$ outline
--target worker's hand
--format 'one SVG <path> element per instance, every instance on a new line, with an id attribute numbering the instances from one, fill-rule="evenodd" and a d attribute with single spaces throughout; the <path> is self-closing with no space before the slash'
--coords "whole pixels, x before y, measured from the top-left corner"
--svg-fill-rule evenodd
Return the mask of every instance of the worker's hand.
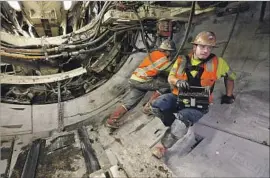
<path id="1" fill-rule="evenodd" d="M 185 91 L 189 90 L 189 85 L 187 81 L 183 80 L 179 80 L 176 82 L 176 86 L 179 90 L 180 88 L 180 91 Z"/>
<path id="2" fill-rule="evenodd" d="M 231 104 L 235 101 L 235 97 L 233 95 L 231 96 L 223 95 L 221 99 L 221 104 L 225 104 L 223 103 L 227 104 Z"/>

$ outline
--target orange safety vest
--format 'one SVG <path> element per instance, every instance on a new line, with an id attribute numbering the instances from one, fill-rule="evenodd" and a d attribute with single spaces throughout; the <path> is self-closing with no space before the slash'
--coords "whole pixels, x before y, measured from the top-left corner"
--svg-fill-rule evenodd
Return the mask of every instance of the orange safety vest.
<path id="1" fill-rule="evenodd" d="M 213 87 L 217 79 L 217 72 L 218 62 L 218 58 L 217 56 L 213 56 L 211 59 L 201 65 L 204 69 L 204 70 L 200 78 L 200 83 L 202 87 L 204 87 L 208 86 Z M 178 67 L 175 72 L 176 73 L 175 77 L 178 79 L 183 80 L 188 80 L 187 74 L 185 73 L 185 69 L 188 58 L 187 60 L 185 56 L 181 56 L 183 57 L 178 57 L 177 61 L 178 65 Z M 172 93 L 176 95 L 180 94 L 179 93 L 178 88 L 175 86 L 174 85 Z M 211 103 L 213 99 L 213 97 L 211 93 L 209 100 Z M 192 56 L 190 55 L 189 54 L 190 61 Z"/>
<path id="2" fill-rule="evenodd" d="M 166 69 L 171 63 L 164 52 L 158 51 L 153 51 L 153 52 L 149 54 L 151 59 L 151 61 L 150 62 L 149 56 L 145 57 L 144 59 L 138 67 L 133 73 L 131 77 L 131 79 L 142 82 L 151 81 L 158 73 L 158 71 Z"/>

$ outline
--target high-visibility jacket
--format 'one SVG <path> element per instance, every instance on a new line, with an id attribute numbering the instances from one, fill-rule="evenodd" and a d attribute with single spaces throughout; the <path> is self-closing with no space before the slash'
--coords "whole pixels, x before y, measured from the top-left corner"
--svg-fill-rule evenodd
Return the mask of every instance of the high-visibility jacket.
<path id="1" fill-rule="evenodd" d="M 200 64 L 201 65 L 199 66 L 203 68 L 203 71 L 200 77 L 200 79 L 199 86 L 203 87 L 210 86 L 208 87 L 213 87 L 217 79 L 218 59 L 218 57 L 214 55 L 213 54 L 211 58 L 207 60 L 207 62 Z M 186 59 L 188 58 L 184 56 L 178 58 L 176 62 L 178 64 L 176 68 L 172 68 L 173 71 L 174 69 L 173 73 L 175 73 L 175 77 L 180 80 L 184 80 L 188 81 L 188 77 L 186 71 L 186 66 L 189 61 L 186 60 L 191 60 L 192 55 L 191 54 L 187 57 L 190 59 Z M 178 95 L 178 88 L 175 86 L 174 85 L 172 92 L 173 94 Z M 212 102 L 212 93 L 208 101 Z"/>
<path id="2" fill-rule="evenodd" d="M 158 51 L 154 51 L 149 54 L 151 59 L 151 61 L 150 62 L 149 56 L 145 57 L 144 59 L 138 67 L 133 73 L 131 77 L 131 79 L 141 82 L 145 82 L 150 81 L 154 78 L 153 77 L 157 76 L 159 70 L 160 71 L 166 69 L 171 63 L 164 52 Z"/>

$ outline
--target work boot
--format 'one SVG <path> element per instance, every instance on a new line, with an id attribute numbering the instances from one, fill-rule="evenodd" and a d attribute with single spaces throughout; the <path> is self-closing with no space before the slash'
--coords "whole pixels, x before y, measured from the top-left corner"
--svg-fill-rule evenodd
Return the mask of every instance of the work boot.
<path id="1" fill-rule="evenodd" d="M 159 144 L 155 147 L 152 149 L 152 155 L 159 159 L 161 159 L 164 155 L 168 148 L 169 148 L 178 140 L 175 136 L 171 134 L 171 128 L 167 129 L 165 133 L 161 139 L 160 144 Z"/>
<path id="2" fill-rule="evenodd" d="M 155 91 L 152 95 L 149 100 L 145 105 L 143 108 L 143 113 L 147 115 L 148 115 L 152 114 L 151 103 L 162 94 L 158 93 L 160 92 Z"/>
<path id="3" fill-rule="evenodd" d="M 190 125 L 187 125 L 183 122 L 177 119 L 173 122 L 173 123 L 171 127 L 167 130 L 161 139 L 161 144 L 152 149 L 152 155 L 159 159 L 163 157 L 167 149 L 171 148 L 177 141 L 183 137 L 184 137 L 188 130 L 189 126 Z"/>
<path id="4" fill-rule="evenodd" d="M 109 119 L 106 122 L 106 126 L 111 128 L 115 128 L 116 129 L 120 127 L 123 123 L 120 122 L 120 120 L 124 114 L 128 111 L 122 104 L 120 107 L 116 108 L 116 110 L 111 114 Z"/>
<path id="5" fill-rule="evenodd" d="M 161 159 L 164 155 L 167 150 L 162 144 L 159 144 L 159 145 L 153 148 L 152 151 L 152 155 L 159 159 Z"/>

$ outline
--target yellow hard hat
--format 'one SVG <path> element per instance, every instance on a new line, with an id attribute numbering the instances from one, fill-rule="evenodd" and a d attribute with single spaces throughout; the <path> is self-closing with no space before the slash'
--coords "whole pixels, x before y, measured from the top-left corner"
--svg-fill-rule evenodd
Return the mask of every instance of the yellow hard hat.
<path id="1" fill-rule="evenodd" d="M 216 36 L 214 32 L 206 31 L 202 31 L 204 32 L 201 32 L 198 34 L 193 42 L 190 43 L 194 44 L 201 45 L 206 45 L 214 47 L 216 46 Z"/>
<path id="2" fill-rule="evenodd" d="M 163 41 L 159 47 L 159 49 L 167 50 L 170 51 L 174 51 L 176 49 L 175 44 L 172 40 L 169 40 L 167 39 Z"/>

